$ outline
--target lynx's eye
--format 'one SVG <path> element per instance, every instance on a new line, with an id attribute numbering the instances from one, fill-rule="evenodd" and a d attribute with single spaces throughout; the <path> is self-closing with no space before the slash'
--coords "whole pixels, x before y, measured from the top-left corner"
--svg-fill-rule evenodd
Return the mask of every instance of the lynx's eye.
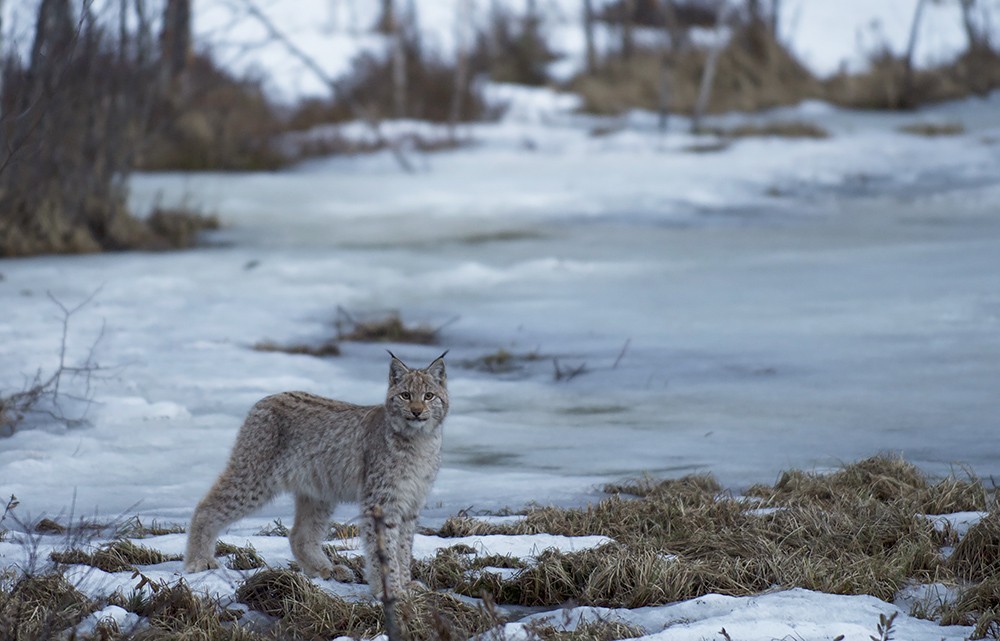
<path id="1" fill-rule="evenodd" d="M 432 392 L 428 392 L 424 394 L 424 399 L 425 401 L 429 401 L 433 399 L 435 395 Z"/>
<path id="2" fill-rule="evenodd" d="M 404 400 L 409 401 L 411 398 L 411 394 L 408 392 L 403 392 L 398 396 Z"/>

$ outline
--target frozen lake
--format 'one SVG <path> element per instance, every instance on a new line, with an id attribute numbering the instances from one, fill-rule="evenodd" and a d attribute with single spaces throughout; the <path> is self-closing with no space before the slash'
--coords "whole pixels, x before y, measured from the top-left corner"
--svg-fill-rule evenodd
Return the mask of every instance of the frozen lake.
<path id="1" fill-rule="evenodd" d="M 363 403 L 381 402 L 387 368 L 384 345 L 345 343 L 341 357 L 324 359 L 251 350 L 256 341 L 317 342 L 332 337 L 338 306 L 360 315 L 398 310 L 407 322 L 443 326 L 438 346 L 390 346 L 405 361 L 421 366 L 448 348 L 452 412 L 446 425 L 446 462 L 426 514 L 437 517 L 461 509 L 586 501 L 603 481 L 646 473 L 669 476 L 708 470 L 735 491 L 792 467 L 822 469 L 885 451 L 898 452 L 930 472 L 944 474 L 960 463 L 982 476 L 1000 475 L 1000 445 L 995 436 L 1000 407 L 1000 147 L 988 137 L 1000 126 L 977 102 L 968 105 L 976 129 L 953 139 L 930 141 L 893 132 L 883 117 L 834 115 L 840 134 L 828 141 L 748 141 L 720 154 L 695 154 L 642 143 L 638 133 L 598 141 L 570 129 L 478 132 L 486 146 L 429 158 L 427 171 L 405 175 L 387 157 L 316 162 L 284 174 L 139 176 L 133 184 L 136 203 L 186 201 L 220 214 L 226 226 L 207 248 L 168 254 L 125 254 L 0 261 L 2 390 L 18 386 L 39 367 L 52 367 L 59 347 L 60 318 L 46 291 L 70 306 L 101 290 L 70 322 L 69 358 L 81 359 L 105 326 L 95 357 L 108 369 L 92 380 L 87 425 L 64 430 L 40 416 L 0 446 L 0 494 L 15 493 L 29 512 L 140 513 L 183 521 L 220 469 L 245 411 L 260 397 L 284 389 L 301 389 Z M 492 373 L 471 366 L 475 360 L 502 349 L 526 359 L 510 372 Z M 542 141 L 529 153 L 504 142 L 528 135 Z M 571 380 L 555 381 L 555 358 L 561 369 L 586 368 Z M 288 516 L 289 503 L 279 501 L 260 517 Z"/>

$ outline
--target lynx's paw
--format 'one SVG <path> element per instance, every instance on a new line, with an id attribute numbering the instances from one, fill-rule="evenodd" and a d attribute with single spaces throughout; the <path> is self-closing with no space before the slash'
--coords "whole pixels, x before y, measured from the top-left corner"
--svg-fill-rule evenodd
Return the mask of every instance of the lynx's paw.
<path id="1" fill-rule="evenodd" d="M 218 569 L 220 566 L 219 562 L 214 558 L 194 558 L 192 559 L 186 559 L 184 563 L 184 569 L 186 573 L 194 573 L 214 569 Z"/>
<path id="2" fill-rule="evenodd" d="M 338 564 L 333 566 L 329 573 L 329 576 L 323 578 L 331 579 L 343 583 L 356 583 L 356 578 L 352 569 L 342 564 Z"/>

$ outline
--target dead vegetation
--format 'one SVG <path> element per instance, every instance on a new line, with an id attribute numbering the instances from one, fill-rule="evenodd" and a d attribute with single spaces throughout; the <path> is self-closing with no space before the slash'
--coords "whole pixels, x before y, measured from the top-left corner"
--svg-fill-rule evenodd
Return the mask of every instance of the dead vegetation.
<path id="1" fill-rule="evenodd" d="M 268 340 L 257 342 L 253 347 L 254 351 L 267 352 L 278 352 L 296 355 L 307 355 L 317 357 L 332 357 L 341 355 L 341 351 L 339 345 L 334 341 L 325 341 L 317 345 L 313 345 L 304 343 L 280 344 Z"/>
<path id="2" fill-rule="evenodd" d="M 521 534 L 604 535 L 612 540 L 598 547 L 569 554 L 547 549 L 532 559 L 480 554 L 467 544 L 441 549 L 433 558 L 413 561 L 414 576 L 431 590 L 412 590 L 396 607 L 401 628 L 411 639 L 466 639 L 503 623 L 492 603 L 545 608 L 572 604 L 631 608 L 675 602 L 708 594 L 751 595 L 779 588 L 800 587 L 835 594 L 868 594 L 890 602 L 905 585 L 937 582 L 962 586 L 956 599 L 920 612 L 944 622 L 975 626 L 975 635 L 996 637 L 1000 630 L 1000 520 L 993 514 L 970 529 L 949 557 L 941 551 L 956 540 L 952 529 L 936 527 L 925 515 L 987 510 L 993 493 L 971 475 L 932 480 L 912 465 L 892 456 L 880 456 L 853 463 L 829 474 L 788 471 L 774 485 L 756 485 L 741 496 L 731 496 L 707 473 L 666 480 L 643 477 L 605 486 L 608 498 L 584 508 L 539 507 L 528 511 L 521 520 L 496 523 L 458 515 L 446 521 L 437 534 L 448 537 L 482 534 Z M 127 639 L 216 638 L 224 639 L 370 637 L 383 631 L 384 613 L 381 603 L 344 600 L 329 594 L 296 570 L 264 568 L 249 576 L 236 592 L 237 600 L 275 619 L 273 630 L 233 623 L 239 614 L 192 592 L 184 582 L 171 586 L 144 581 L 147 589 L 114 595 L 108 600 L 149 619 Z M 98 606 L 85 599 L 80 601 L 54 576 L 15 591 L 15 581 L 0 585 L 0 612 L 15 629 L 34 630 L 43 619 L 57 631 L 74 624 Z M 123 540 L 92 551 L 71 550 L 52 556 L 59 563 L 84 563 L 114 573 L 175 559 Z M 581 622 L 572 633 L 552 619 L 527 625 L 528 638 L 561 641 L 605 641 L 642 635 L 643 630 L 614 621 Z M 233 569 L 254 570 L 265 566 L 253 547 L 219 544 L 216 551 Z M 350 567 L 356 582 L 363 581 L 363 557 L 343 555 L 330 544 L 325 548 L 332 561 Z M 357 535 L 351 525 L 331 528 L 330 539 L 346 539 Z M 484 598 L 477 606 L 458 597 Z M 288 535 L 278 523 L 271 533 Z M 889 631 L 891 621 L 879 623 Z"/>
<path id="3" fill-rule="evenodd" d="M 492 373 L 501 374 L 515 372 L 524 368 L 525 364 L 545 360 L 549 358 L 539 353 L 538 349 L 528 352 L 520 353 L 512 352 L 504 348 L 499 348 L 494 352 L 488 353 L 474 359 L 463 361 L 461 365 L 467 368 Z"/>
<path id="4" fill-rule="evenodd" d="M 335 325 L 338 340 L 343 341 L 405 343 L 425 345 L 438 344 L 440 331 L 457 319 L 453 319 L 442 325 L 435 328 L 427 325 L 406 325 L 397 311 L 380 316 L 366 319 L 359 318 L 338 307 Z"/>
<path id="5" fill-rule="evenodd" d="M 254 609 L 277 618 L 279 635 L 300 638 L 333 638 L 338 636 L 373 637 L 383 629 L 383 610 L 380 604 L 369 602 L 346 601 L 323 591 L 301 574 L 284 570 L 265 570 L 250 577 L 237 591 L 237 598 Z M 436 639 L 466 639 L 492 627 L 497 622 L 484 608 L 472 606 L 446 593 L 415 591 L 399 602 L 399 618 L 405 638 L 417 641 Z"/>
<path id="6" fill-rule="evenodd" d="M 963 124 L 959 123 L 944 123 L 918 122 L 900 127 L 900 131 L 911 134 L 930 138 L 934 138 L 944 136 L 955 136 L 963 134 L 966 130 Z"/>
<path id="7" fill-rule="evenodd" d="M 109 573 L 122 572 L 137 572 L 140 565 L 155 565 L 169 561 L 181 560 L 180 556 L 165 555 L 157 550 L 138 545 L 126 540 L 118 540 L 90 552 L 77 548 L 51 553 L 51 560 L 59 564 L 72 565 L 88 565 Z"/>
<path id="8" fill-rule="evenodd" d="M 541 620 L 533 625 L 528 626 L 527 632 L 535 639 L 542 641 L 613 641 L 623 639 L 637 638 L 648 634 L 643 628 L 622 621 L 605 619 L 597 619 L 578 623 L 573 630 L 566 630 L 562 627 L 554 625 L 548 620 Z"/>
<path id="9" fill-rule="evenodd" d="M 727 139 L 736 139 L 752 137 L 774 137 L 792 139 L 824 139 L 829 137 L 829 132 L 817 124 L 801 121 L 777 121 L 758 124 L 746 124 L 730 128 L 703 128 L 701 133 L 710 134 Z"/>
<path id="10" fill-rule="evenodd" d="M 566 601 L 612 607 L 637 607 L 691 598 L 711 592 L 732 595 L 751 595 L 773 587 L 801 587 L 835 594 L 869 594 L 889 601 L 907 581 L 931 582 L 955 576 L 939 552 L 946 537 L 921 515 L 986 508 L 987 492 L 977 480 L 949 478 L 932 484 L 913 466 L 895 458 L 878 457 L 853 464 L 830 476 L 789 471 L 774 487 L 757 486 L 739 499 L 722 494 L 713 479 L 703 475 L 661 482 L 645 479 L 606 488 L 617 495 L 584 509 L 538 508 L 514 523 L 490 524 L 468 518 L 450 518 L 441 529 L 441 535 L 554 533 L 568 535 L 605 535 L 616 541 L 599 549 L 570 554 L 545 552 L 534 565 L 507 579 L 485 573 L 469 587 L 459 586 L 458 591 L 472 595 L 486 590 L 500 603 L 527 605 L 555 605 Z"/>
<path id="11" fill-rule="evenodd" d="M 10 585 L 0 585 L 0 628 L 3 639 L 13 641 L 31 641 L 54 638 L 57 634 L 76 624 L 96 608 L 96 604 L 71 585 L 58 573 L 36 576 L 22 576 Z"/>

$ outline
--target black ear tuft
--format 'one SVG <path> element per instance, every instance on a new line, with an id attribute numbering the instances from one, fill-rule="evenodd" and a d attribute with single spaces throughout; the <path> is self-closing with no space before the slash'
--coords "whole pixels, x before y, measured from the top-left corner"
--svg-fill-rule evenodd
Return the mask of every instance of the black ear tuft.
<path id="1" fill-rule="evenodd" d="M 390 386 L 398 384 L 401 380 L 404 374 L 411 370 L 398 358 L 391 351 L 387 350 L 392 358 L 390 363 L 389 378 L 389 382 Z"/>
<path id="2" fill-rule="evenodd" d="M 444 386 L 447 380 L 444 358 L 449 350 L 447 350 L 434 360 L 424 371 L 431 375 L 438 384 Z"/>

